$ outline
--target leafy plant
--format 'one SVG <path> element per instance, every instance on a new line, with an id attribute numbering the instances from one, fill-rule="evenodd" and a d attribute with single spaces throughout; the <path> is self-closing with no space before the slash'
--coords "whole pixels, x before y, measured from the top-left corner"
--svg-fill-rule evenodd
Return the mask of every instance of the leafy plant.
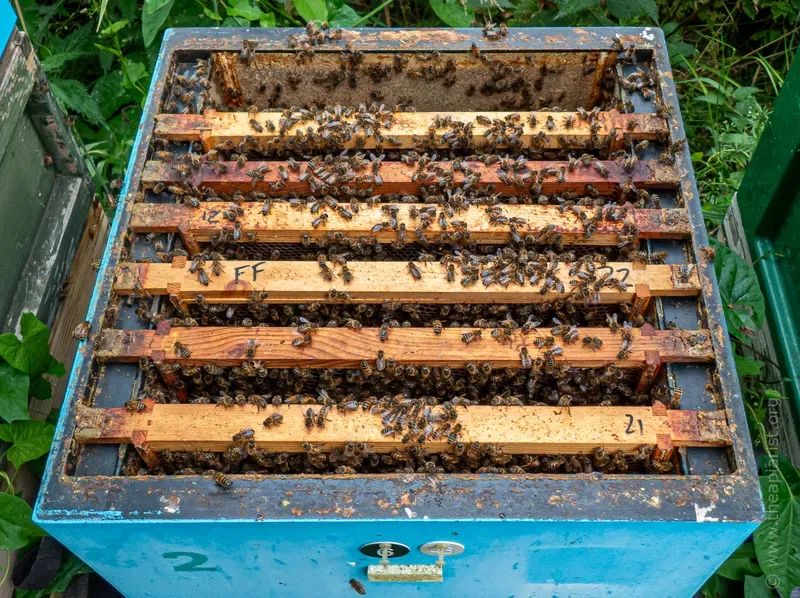
<path id="1" fill-rule="evenodd" d="M 28 408 L 28 399 L 46 400 L 51 397 L 51 384 L 43 376 L 63 376 L 65 372 L 64 365 L 56 360 L 49 352 L 49 329 L 31 313 L 24 313 L 20 322 L 20 337 L 12 333 L 0 335 L 0 419 L 7 423 L 0 423 L 0 449 L 0 463 L 5 456 L 14 468 L 13 476 L 0 470 L 0 481 L 5 482 L 6 490 L 0 493 L 0 550 L 12 551 L 30 546 L 34 541 L 48 534 L 31 521 L 32 509 L 14 490 L 14 479 L 24 464 L 36 461 L 48 453 L 52 444 L 55 427 L 50 421 L 31 420 Z M 9 575 L 8 567 L 3 573 L 0 586 Z"/>

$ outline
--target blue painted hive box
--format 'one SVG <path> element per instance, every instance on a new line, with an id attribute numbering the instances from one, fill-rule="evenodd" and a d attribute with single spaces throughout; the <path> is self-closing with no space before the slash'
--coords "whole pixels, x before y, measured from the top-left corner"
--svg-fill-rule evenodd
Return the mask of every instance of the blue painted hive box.
<path id="1" fill-rule="evenodd" d="M 35 515 L 37 522 L 128 596 L 326 595 L 601 596 L 689 596 L 760 523 L 763 510 L 747 427 L 663 34 L 657 29 L 596 29 L 338 30 L 310 25 L 298 30 L 188 29 L 166 33 L 88 317 L 91 324 L 76 361 Z"/>

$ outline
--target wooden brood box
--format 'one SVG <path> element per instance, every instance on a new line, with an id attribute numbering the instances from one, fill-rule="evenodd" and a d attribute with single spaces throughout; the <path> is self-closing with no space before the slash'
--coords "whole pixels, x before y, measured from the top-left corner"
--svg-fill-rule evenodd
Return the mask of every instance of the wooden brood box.
<path id="1" fill-rule="evenodd" d="M 448 592 L 476 595 L 528 593 L 570 583 L 570 595 L 597 595 L 597 587 L 616 588 L 617 595 L 645 594 L 662 568 L 652 552 L 669 550 L 675 565 L 666 594 L 687 595 L 757 526 L 762 514 L 754 465 L 687 148 L 660 30 L 514 30 L 492 42 L 478 30 L 349 31 L 301 56 L 286 41 L 304 31 L 179 30 L 167 33 L 145 113 L 90 316 L 93 331 L 74 372 L 36 520 L 126 593 L 149 596 L 257 591 L 266 583 L 274 594 L 314 595 L 318 577 L 331 580 L 325 592 L 348 595 L 347 578 L 366 579 L 360 544 L 380 539 L 415 545 L 457 535 L 467 552 L 446 562 Z M 195 405 L 201 383 L 173 366 L 223 368 L 233 389 L 251 386 L 249 368 L 288 372 L 259 382 L 274 395 L 306 379 L 338 396 L 335 371 L 366 372 L 337 383 L 343 388 L 381 384 L 410 394 L 439 385 L 460 385 L 480 405 L 455 404 L 460 432 L 437 415 L 458 391 L 446 393 L 428 417 L 432 427 L 423 443 L 407 424 L 387 435 L 379 413 L 332 408 L 323 428 L 305 422 L 309 407 L 318 416 L 321 405 Z M 255 437 L 241 449 L 264 455 L 270 468 L 236 464 L 228 489 L 215 485 L 210 473 L 174 467 L 174 451 L 224 452 L 246 427 Z M 487 261 L 474 268 L 439 247 L 466 246 L 478 256 L 503 248 L 542 248 L 542 243 L 573 258 L 525 270 L 524 285 Z M 612 405 L 592 404 L 554 371 L 565 365 L 580 371 L 607 371 L 610 364 L 622 372 L 627 393 L 604 391 Z M 326 104 L 413 104 L 417 112 L 366 109 L 283 127 L 281 107 Z M 297 317 L 315 303 L 322 314 L 363 308 L 363 328 L 325 327 L 310 334 L 297 330 Z M 368 443 L 378 465 L 312 467 L 318 453 L 348 452 L 347 442 Z M 376 238 L 350 249 L 351 282 L 330 258 L 320 267 L 314 256 L 359 236 Z M 544 319 L 531 331 L 513 328 L 507 342 L 497 342 L 498 313 Z M 394 454 L 416 444 L 429 453 L 410 471 L 386 472 Z M 579 342 L 546 341 L 560 311 L 578 324 Z M 515 164 L 466 159 L 477 145 L 499 137 L 490 153 L 524 157 Z M 509 392 L 483 397 L 469 364 L 492 369 L 481 390 L 508 384 Z M 193 254 L 211 249 L 230 252 L 217 275 L 211 262 L 193 264 Z M 612 331 L 602 323 L 621 306 L 633 329 Z M 597 446 L 618 457 L 629 473 L 598 466 Z M 601 197 L 605 206 L 561 207 L 556 196 L 574 201 L 587 194 Z M 656 84 L 641 93 L 630 74 L 652 66 Z M 544 375 L 522 396 L 515 380 L 534 376 L 522 348 Z M 495 447 L 472 462 L 454 452 L 475 442 Z M 122 542 L 137 564 L 136 577 L 107 545 Z M 187 82 L 200 59 L 209 65 L 209 87 Z M 375 374 L 384 358 L 413 381 Z M 364 165 L 344 164 L 339 145 L 364 154 Z M 246 194 L 239 215 L 225 214 L 236 190 Z M 426 201 L 447 188 L 451 194 L 453 209 Z M 570 270 L 576 260 L 601 252 L 604 262 Z M 647 140 L 636 162 L 614 155 Z M 407 320 L 381 340 L 378 326 L 394 318 Z M 432 160 L 410 164 L 398 158 L 414 148 Z M 588 547 L 613 548 L 611 562 L 600 562 Z M 162 389 L 155 399 L 138 393 L 155 379 Z M 157 243 L 164 253 L 185 247 L 187 257 L 157 258 Z M 393 585 L 393 595 L 416 594 L 419 585 Z M 186 200 L 192 187 L 210 189 L 203 201 Z M 284 424 L 266 427 L 260 422 L 277 411 Z M 418 231 L 428 205 L 437 207 L 429 225 Z M 185 319 L 240 325 L 183 326 Z M 496 323 L 478 327 L 460 309 Z M 253 56 L 241 55 L 246 39 L 258 42 Z M 430 564 L 429 557 L 411 555 L 398 562 Z M 461 336 L 483 329 L 482 339 L 466 343 Z M 196 88 L 185 103 L 175 86 Z M 236 164 L 239 144 L 246 145 L 247 162 Z M 327 129 L 342 135 L 333 153 Z M 635 195 L 634 188 L 658 193 L 659 206 L 646 194 Z M 318 545 L 310 562 L 302 541 Z M 528 557 L 536 540 L 548 551 Z M 440 335 L 431 326 L 437 317 L 446 320 Z M 197 163 L 181 160 L 191 144 Z M 360 121 L 360 130 L 330 122 Z M 368 156 L 381 144 L 384 161 Z M 477 198 L 499 194 L 497 205 Z M 398 194 L 372 203 L 373 194 Z M 508 463 L 496 467 L 498 448 Z M 459 266 L 448 282 L 448 263 Z M 430 250 L 432 261 L 414 258 Z"/>

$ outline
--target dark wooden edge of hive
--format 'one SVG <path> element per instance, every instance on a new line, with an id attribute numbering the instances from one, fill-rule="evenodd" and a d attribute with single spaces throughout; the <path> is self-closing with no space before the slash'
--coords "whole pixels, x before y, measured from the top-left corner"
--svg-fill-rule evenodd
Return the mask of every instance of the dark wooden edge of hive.
<path id="1" fill-rule="evenodd" d="M 111 519 L 255 519 L 295 520 L 342 519 L 342 503 L 348 503 L 348 519 L 407 519 L 405 496 L 414 495 L 414 509 L 431 519 L 497 519 L 502 512 L 504 518 L 627 521 L 698 521 L 698 509 L 713 506 L 717 520 L 755 524 L 763 519 L 763 505 L 743 405 L 712 265 L 698 258 L 699 247 L 708 244 L 688 149 L 684 147 L 677 164 L 685 175 L 682 189 L 691 220 L 695 258 L 702 266 L 705 306 L 721 376 L 720 382 L 731 429 L 735 473 L 728 475 L 637 476 L 509 475 L 447 475 L 434 489 L 425 475 L 350 476 L 277 476 L 238 480 L 234 493 L 213 492 L 213 481 L 194 477 L 128 478 L 113 476 L 68 476 L 64 474 L 70 443 L 75 430 L 77 402 L 87 385 L 93 357 L 90 343 L 82 343 L 71 374 L 67 407 L 62 411 L 33 519 L 49 528 L 68 521 L 107 522 Z M 169 29 L 165 34 L 110 235 L 88 316 L 96 331 L 109 295 L 121 248 L 120 232 L 126 229 L 130 216 L 122 204 L 132 200 L 139 185 L 158 106 L 163 97 L 175 51 L 239 50 L 243 37 L 259 39 L 259 50 L 284 51 L 285 36 L 300 29 L 264 29 L 243 33 L 228 29 Z M 660 29 L 622 28 L 571 29 L 561 28 L 511 29 L 506 40 L 491 47 L 496 50 L 613 50 L 615 35 L 637 41 L 637 48 L 653 50 L 659 70 L 669 75 L 660 77 L 664 99 L 676 105 L 669 121 L 673 140 L 685 136 L 663 35 Z M 353 31 L 354 45 L 362 50 L 467 51 L 473 41 L 483 44 L 481 30 L 426 30 L 423 41 L 400 32 L 365 29 Z M 282 496 L 303 492 L 305 509 L 298 512 L 275 501 L 264 501 L 263 496 Z M 167 514 L 161 501 L 165 494 L 179 498 L 182 509 Z M 120 403 L 126 400 L 126 389 L 119 389 Z M 481 496 L 492 497 L 488 503 L 476 499 Z M 197 492 L 204 482 L 208 491 Z M 332 45 L 331 52 L 342 48 Z"/>

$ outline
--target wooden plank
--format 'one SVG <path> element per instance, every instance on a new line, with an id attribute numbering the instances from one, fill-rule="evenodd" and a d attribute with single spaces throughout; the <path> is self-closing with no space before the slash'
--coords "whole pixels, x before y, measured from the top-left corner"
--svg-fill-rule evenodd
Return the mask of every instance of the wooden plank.
<path id="1" fill-rule="evenodd" d="M 292 170 L 287 162 L 273 161 L 249 161 L 242 169 L 234 162 L 221 162 L 226 172 L 220 171 L 215 165 L 205 162 L 184 177 L 171 162 L 151 160 L 145 163 L 142 174 L 142 185 L 149 189 L 162 182 L 167 187 L 186 183 L 198 187 L 208 188 L 220 193 L 259 191 L 271 195 L 294 193 L 306 195 L 342 191 L 342 186 L 361 189 L 368 188 L 377 194 L 419 194 L 422 187 L 435 186 L 447 177 L 425 167 L 422 178 L 417 173 L 416 167 L 399 162 L 382 162 L 378 170 L 382 183 L 376 184 L 372 168 L 368 167 L 359 171 L 349 170 L 347 174 L 337 174 L 326 183 L 316 175 L 304 178 L 308 165 L 303 162 L 299 170 Z M 471 188 L 493 185 L 493 192 L 505 195 L 548 194 L 568 192 L 587 193 L 587 184 L 603 195 L 611 195 L 629 180 L 634 186 L 648 189 L 677 188 L 681 179 L 675 167 L 651 160 L 637 162 L 630 171 L 616 161 L 597 161 L 601 168 L 607 169 L 607 176 L 601 175 L 596 166 L 579 165 L 570 173 L 567 161 L 528 161 L 523 169 L 519 170 L 520 186 L 512 182 L 502 182 L 498 164 L 487 166 L 481 162 L 461 162 L 480 178 Z M 453 187 L 463 187 L 465 176 L 461 170 L 453 173 Z M 260 168 L 269 168 L 263 174 L 263 179 L 254 179 L 247 173 Z M 444 173 L 451 171 L 451 162 L 438 162 Z M 565 168 L 562 182 L 556 174 Z M 283 180 L 280 169 L 283 168 L 287 178 Z"/>
<path id="2" fill-rule="evenodd" d="M 380 341 L 377 328 L 350 329 L 338 328 L 322 328 L 313 333 L 311 345 L 298 347 L 292 345 L 292 341 L 303 336 L 294 328 L 270 327 L 243 328 L 231 327 L 173 328 L 167 330 L 105 330 L 95 354 L 99 360 L 129 362 L 138 361 L 140 356 L 149 356 L 157 362 L 175 362 L 187 365 L 214 363 L 221 365 L 241 365 L 251 341 L 257 342 L 253 359 L 260 361 L 264 367 L 358 368 L 364 360 L 376 367 L 377 352 L 383 351 L 385 358 L 395 360 L 397 364 L 464 368 L 467 362 L 488 362 L 494 367 L 521 367 L 520 349 L 526 348 L 531 358 L 546 357 L 546 349 L 534 346 L 535 338 L 549 334 L 549 329 L 527 334 L 515 333 L 505 345 L 495 341 L 486 329 L 482 338 L 465 345 L 461 335 L 474 329 L 445 329 L 437 336 L 431 328 L 393 328 L 385 341 Z M 568 364 L 574 367 L 603 367 L 613 363 L 619 367 L 641 367 L 649 353 L 658 352 L 662 363 L 706 362 L 714 360 L 709 331 L 659 330 L 646 326 L 631 331 L 632 337 L 630 351 L 624 359 L 617 359 L 622 343 L 621 333 L 605 328 L 582 328 L 579 335 L 598 337 L 604 344 L 596 351 L 580 343 L 562 344 L 563 353 L 553 357 L 556 364 Z M 176 342 L 188 348 L 189 357 L 177 355 Z"/>
<path id="3" fill-rule="evenodd" d="M 269 303 L 302 303 L 308 301 L 381 303 L 385 301 L 398 301 L 420 303 L 536 303 L 549 302 L 559 298 L 570 299 L 573 288 L 568 264 L 560 265 L 555 273 L 564 286 L 564 293 L 558 293 L 554 288 L 543 294 L 543 281 L 522 286 L 517 284 L 484 286 L 480 280 L 469 286 L 460 285 L 461 275 L 457 266 L 455 282 L 446 281 L 446 266 L 439 263 L 416 263 L 422 277 L 417 281 L 411 276 L 407 262 L 348 262 L 347 267 L 354 278 L 346 284 L 341 275 L 341 266 L 327 263 L 335 278 L 330 282 L 322 278 L 319 265 L 314 261 L 223 261 L 224 270 L 220 276 L 213 276 L 210 263 L 204 269 L 209 278 L 208 285 L 202 285 L 197 275 L 190 272 L 191 262 L 182 263 L 127 263 L 120 264 L 113 290 L 121 295 L 145 292 L 151 295 L 174 294 L 181 301 L 194 302 L 196 294 L 201 293 L 207 302 L 247 303 L 254 291 L 265 291 L 269 294 L 265 301 Z M 652 296 L 696 296 L 699 292 L 699 280 L 694 266 L 654 265 L 635 267 L 629 262 L 614 262 L 597 268 L 598 275 L 612 274 L 627 287 L 625 291 L 607 285 L 599 291 L 600 303 L 619 303 L 634 300 L 636 285 L 647 286 Z M 685 282 L 680 282 L 679 271 L 682 266 L 691 271 Z M 350 297 L 328 296 L 332 289 L 348 293 Z"/>
<path id="4" fill-rule="evenodd" d="M 380 205 L 358 204 L 359 212 L 353 213 L 349 204 L 342 204 L 354 217 L 348 219 L 336 210 L 325 206 L 316 214 L 295 208 L 285 201 L 272 203 L 267 216 L 262 214 L 262 203 L 247 202 L 239 204 L 244 213 L 236 219 L 240 226 L 242 242 L 299 243 L 304 235 L 321 240 L 331 231 L 340 231 L 351 237 L 367 236 L 376 238 L 381 244 L 397 241 L 398 232 L 390 227 L 372 233 L 374 226 L 389 220 Z M 606 218 L 599 222 L 593 235 L 587 239 L 584 233 L 585 229 L 578 215 L 570 210 L 563 211 L 557 206 L 519 205 L 502 205 L 498 210 L 505 218 L 522 218 L 526 223 L 514 225 L 521 236 L 535 235 L 548 225 L 553 225 L 563 245 L 618 245 L 626 221 L 632 222 L 639 238 L 688 238 L 690 234 L 688 217 L 684 209 L 659 210 L 627 208 L 626 217 Z M 204 202 L 199 209 L 186 204 L 132 204 L 129 228 L 138 233 L 165 233 L 180 232 L 191 237 L 197 242 L 209 242 L 223 227 L 233 231 L 234 223 L 220 216 L 230 205 L 224 202 Z M 432 225 L 424 230 L 424 238 L 435 239 L 442 232 L 453 231 L 450 220 L 458 220 L 465 223 L 472 241 L 483 244 L 508 243 L 511 239 L 510 225 L 490 222 L 485 206 L 471 206 L 458 212 L 453 219 L 448 219 L 448 229 L 442 229 L 437 216 L 432 219 Z M 399 225 L 404 223 L 408 242 L 419 240 L 416 230 L 422 224 L 419 216 L 411 217 L 410 213 L 432 207 L 436 215 L 441 211 L 438 206 L 430 204 L 399 204 L 396 218 Z M 328 213 L 328 220 L 324 226 L 313 228 L 312 224 L 321 213 Z M 589 220 L 595 219 L 599 208 L 580 208 Z M 620 215 L 620 210 L 615 208 L 613 215 Z"/>
<path id="5" fill-rule="evenodd" d="M 363 125 L 360 132 L 353 129 L 356 117 L 336 119 L 306 112 L 306 119 L 293 121 L 284 118 L 282 112 L 262 112 L 255 115 L 260 131 L 250 123 L 252 116 L 247 112 L 219 112 L 208 110 L 201 114 L 156 114 L 155 134 L 171 141 L 202 141 L 206 152 L 227 141 L 237 144 L 249 138 L 266 147 L 290 147 L 298 132 L 305 137 L 308 133 L 307 127 L 311 126 L 315 135 L 313 148 L 372 148 L 381 145 L 385 148 L 450 148 L 453 140 L 444 135 L 453 125 L 435 126 L 446 118 L 451 123 L 472 124 L 471 144 L 464 144 L 458 147 L 480 147 L 494 142 L 498 128 L 478 122 L 478 117 L 485 118 L 492 123 L 501 122 L 505 131 L 506 119 L 516 113 L 501 112 L 386 112 L 374 119 L 373 133 L 368 136 Z M 668 134 L 667 121 L 654 113 L 624 114 L 613 110 L 598 113 L 592 122 L 581 119 L 578 112 L 536 112 L 533 126 L 528 119 L 531 112 L 519 112 L 515 133 L 523 148 L 589 148 L 602 145 L 608 141 L 616 144 L 627 131 L 634 141 L 651 140 Z M 350 128 L 352 135 L 337 137 L 327 137 Z M 496 147 L 509 147 L 509 142 L 501 142 Z M 494 129 L 495 137 L 486 137 Z M 506 137 L 513 132 L 509 127 Z M 383 143 L 375 133 L 383 137 Z"/>
<path id="6" fill-rule="evenodd" d="M 144 438 L 152 450 L 196 451 L 225 451 L 232 443 L 232 437 L 243 429 L 252 428 L 257 448 L 278 452 L 304 452 L 303 443 L 313 443 L 325 451 L 343 447 L 346 442 L 368 442 L 376 453 L 385 453 L 408 447 L 402 443 L 402 434 L 385 437 L 381 435 L 382 424 L 380 416 L 361 411 L 345 414 L 332 409 L 324 428 L 306 429 L 303 416 L 309 406 L 291 405 L 261 409 L 251 405 L 222 408 L 212 405 L 186 405 L 154 404 L 142 413 L 132 413 L 122 408 L 96 409 L 79 406 L 75 436 L 80 443 L 131 444 L 133 437 Z M 508 454 L 588 454 L 598 447 L 613 451 L 635 452 L 645 443 L 656 449 L 669 440 L 677 447 L 726 446 L 731 442 L 724 411 L 670 412 L 647 407 L 512 407 L 475 406 L 457 408 L 457 423 L 462 425 L 461 441 L 465 443 L 497 444 Z M 436 440 L 428 438 L 423 446 L 431 452 L 452 452 L 454 448 L 445 437 Z M 266 429 L 261 422 L 274 412 L 283 415 L 283 423 Z M 693 421 L 699 424 L 692 428 L 676 426 L 675 421 Z"/>

